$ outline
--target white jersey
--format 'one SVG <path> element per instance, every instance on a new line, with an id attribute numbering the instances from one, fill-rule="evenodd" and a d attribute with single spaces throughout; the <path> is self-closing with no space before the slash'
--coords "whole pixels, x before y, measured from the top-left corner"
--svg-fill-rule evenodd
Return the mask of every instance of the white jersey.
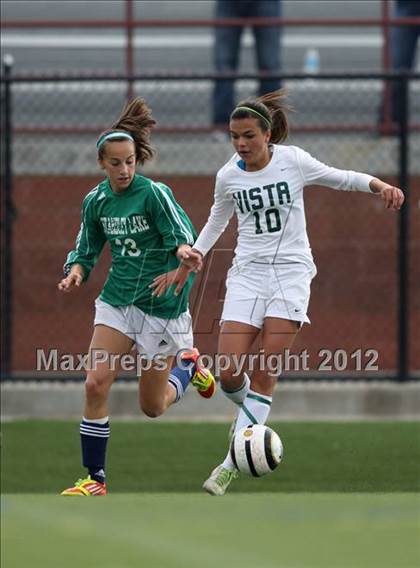
<path id="1" fill-rule="evenodd" d="M 240 168 L 240 158 L 237 153 L 217 172 L 214 202 L 207 222 L 193 247 L 204 255 L 211 249 L 225 229 L 234 212 L 238 219 L 238 239 L 235 251 L 235 262 L 240 264 L 257 259 L 267 262 L 301 262 L 314 266 L 306 228 L 303 193 L 304 186 L 315 184 L 346 191 L 360 191 L 372 193 L 368 184 L 373 178 L 367 174 L 333 168 L 326 165 L 312 157 L 309 153 L 295 146 L 272 145 L 272 160 L 260 171 L 246 171 Z"/>

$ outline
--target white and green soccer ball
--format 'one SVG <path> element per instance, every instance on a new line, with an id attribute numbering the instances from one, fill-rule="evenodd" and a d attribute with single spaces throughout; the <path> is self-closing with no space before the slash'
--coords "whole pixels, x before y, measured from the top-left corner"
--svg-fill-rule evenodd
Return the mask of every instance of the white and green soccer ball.
<path id="1" fill-rule="evenodd" d="M 280 464 L 283 456 L 283 445 L 277 433 L 265 425 L 255 424 L 243 428 L 236 433 L 232 439 L 230 447 L 230 454 L 233 462 L 238 471 L 251 476 L 259 477 L 271 472 Z"/>

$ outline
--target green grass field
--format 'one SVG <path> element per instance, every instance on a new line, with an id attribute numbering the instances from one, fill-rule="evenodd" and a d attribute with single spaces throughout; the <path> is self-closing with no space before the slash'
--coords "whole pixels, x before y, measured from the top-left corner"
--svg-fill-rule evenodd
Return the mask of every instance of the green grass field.
<path id="1" fill-rule="evenodd" d="M 3 529 L 2 568 L 65 568 L 90 566 L 96 568 L 229 568 L 418 568 L 420 557 L 418 543 L 419 520 L 418 516 L 419 498 L 409 494 L 376 495 L 368 494 L 232 494 L 219 499 L 193 494 L 117 494 L 91 501 L 36 495 L 17 496 L 6 495 L 3 500 Z"/>
<path id="2" fill-rule="evenodd" d="M 213 498 L 201 492 L 201 483 L 213 466 L 221 461 L 227 441 L 227 424 L 190 424 L 149 422 L 113 423 L 108 458 L 108 477 L 110 493 L 106 498 L 90 500 L 60 498 L 57 493 L 81 474 L 77 423 L 63 422 L 9 422 L 2 425 L 2 568 L 70 568 L 84 566 L 95 568 L 229 568 L 418 568 L 420 561 L 420 423 L 279 423 L 270 425 L 281 435 L 285 448 L 284 461 L 274 473 L 261 479 L 241 477 L 224 498 Z"/>

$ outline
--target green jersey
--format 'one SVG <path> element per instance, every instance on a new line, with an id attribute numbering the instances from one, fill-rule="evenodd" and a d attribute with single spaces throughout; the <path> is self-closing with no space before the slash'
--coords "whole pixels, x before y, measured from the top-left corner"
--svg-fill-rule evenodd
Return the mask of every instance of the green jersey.
<path id="1" fill-rule="evenodd" d="M 172 287 L 166 294 L 159 298 L 152 296 L 152 291 L 149 287 L 155 277 L 179 266 L 179 262 L 175 254 L 179 244 L 193 244 L 197 235 L 189 218 L 174 198 L 171 190 L 165 185 L 136 174 L 131 184 L 124 192 L 118 193 L 112 191 L 108 179 L 104 180 L 85 197 L 82 209 L 82 222 L 76 241 L 76 247 L 68 254 L 66 266 L 76 263 L 83 265 L 86 280 L 97 260 L 105 243 L 109 241 L 112 257 L 112 262 L 108 276 L 100 296 L 103 301 L 114 306 L 122 306 L 134 304 L 147 314 L 167 319 L 175 318 L 188 309 L 188 297 L 193 281 L 192 273 L 179 296 L 174 296 Z"/>

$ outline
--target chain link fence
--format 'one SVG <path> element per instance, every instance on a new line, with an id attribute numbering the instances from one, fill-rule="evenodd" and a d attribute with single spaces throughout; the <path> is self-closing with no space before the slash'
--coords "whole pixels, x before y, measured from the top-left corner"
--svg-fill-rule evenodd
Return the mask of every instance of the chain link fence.
<path id="1" fill-rule="evenodd" d="M 102 177 L 96 162 L 95 142 L 98 134 L 118 117 L 126 99 L 127 81 L 119 79 L 11 81 L 13 141 L 13 211 L 9 297 L 4 304 L 10 312 L 10 373 L 15 377 L 57 376 L 57 371 L 37 372 L 37 350 L 55 349 L 61 354 L 86 353 L 92 331 L 93 301 L 100 291 L 111 259 L 105 250 L 87 285 L 71 297 L 58 292 L 56 287 L 67 252 L 72 248 L 79 227 L 82 198 Z M 393 378 L 397 373 L 401 346 L 399 332 L 400 215 L 385 210 L 380 200 L 363 194 L 344 194 L 327 189 L 307 188 L 305 195 L 308 231 L 319 273 L 313 282 L 309 314 L 313 324 L 299 334 L 294 353 L 308 352 L 308 368 L 303 377 L 350 377 Z M 384 84 L 382 78 L 320 77 L 282 79 L 292 103 L 290 144 L 298 145 L 326 163 L 342 168 L 368 172 L 396 184 L 401 177 L 400 135 L 380 136 L 377 129 Z M 227 136 L 211 131 L 212 76 L 195 78 L 152 78 L 132 81 L 134 94 L 144 97 L 152 108 L 158 124 L 153 140 L 158 149 L 158 157 L 141 172 L 169 184 L 199 231 L 204 225 L 212 203 L 214 174 L 233 153 Z M 191 301 L 197 346 L 205 353 L 215 354 L 224 289 L 224 281 L 236 240 L 234 222 L 222 237 L 193 290 Z M 419 211 L 420 187 L 420 133 L 413 128 L 408 134 L 409 190 L 409 302 L 405 307 L 409 320 L 408 367 L 412 377 L 420 370 L 420 305 L 419 272 L 420 234 Z M 420 81 L 418 77 L 409 81 L 410 125 L 420 124 Z M 255 93 L 256 77 L 239 78 L 236 85 L 238 99 Z M 76 371 L 62 376 L 81 375 Z"/>

